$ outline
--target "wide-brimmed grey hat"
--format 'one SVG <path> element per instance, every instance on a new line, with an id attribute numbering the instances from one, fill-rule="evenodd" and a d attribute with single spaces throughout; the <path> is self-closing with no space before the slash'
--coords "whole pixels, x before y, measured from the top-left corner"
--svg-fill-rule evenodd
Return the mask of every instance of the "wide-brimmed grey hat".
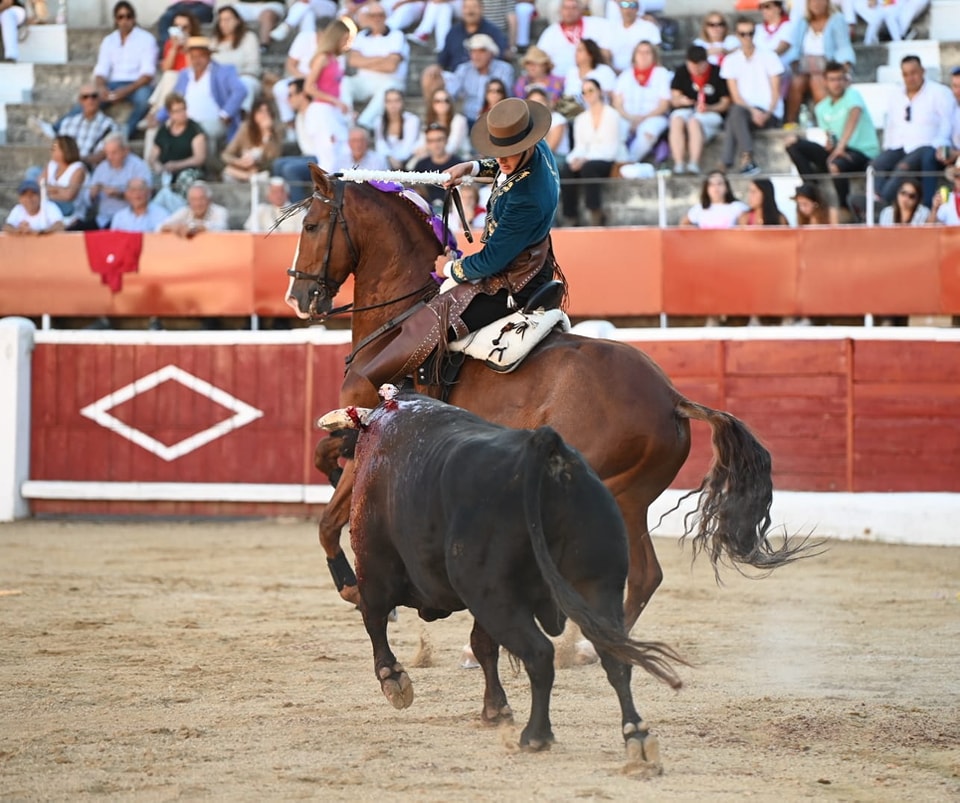
<path id="1" fill-rule="evenodd" d="M 470 139 L 476 151 L 486 156 L 508 156 L 519 153 L 531 147 L 541 140 L 550 129 L 552 120 L 551 111 L 543 104 L 524 100 L 519 98 L 507 98 L 496 103 L 487 114 L 478 119 L 471 130 Z"/>

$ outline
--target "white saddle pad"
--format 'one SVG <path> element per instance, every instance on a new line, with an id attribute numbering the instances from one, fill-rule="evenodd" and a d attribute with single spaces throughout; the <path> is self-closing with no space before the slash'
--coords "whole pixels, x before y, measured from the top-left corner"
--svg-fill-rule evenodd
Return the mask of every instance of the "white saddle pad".
<path id="1" fill-rule="evenodd" d="M 449 351 L 463 352 L 469 357 L 483 361 L 489 367 L 497 372 L 508 373 L 516 369 L 534 347 L 556 327 L 567 333 L 571 327 L 569 319 L 565 313 L 558 309 L 536 311 L 526 314 L 519 310 L 449 344 Z"/>

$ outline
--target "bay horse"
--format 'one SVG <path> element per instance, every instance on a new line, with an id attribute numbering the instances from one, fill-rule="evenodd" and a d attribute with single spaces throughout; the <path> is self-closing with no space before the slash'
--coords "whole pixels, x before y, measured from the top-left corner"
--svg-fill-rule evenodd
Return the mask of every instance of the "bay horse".
<path id="1" fill-rule="evenodd" d="M 663 578 L 648 530 L 647 508 L 671 483 L 690 453 L 690 418 L 707 422 L 712 430 L 714 460 L 700 487 L 696 515 L 687 519 L 685 535 L 693 535 L 694 554 L 707 550 L 715 571 L 722 560 L 769 570 L 797 559 L 805 549 L 786 540 L 777 548 L 768 539 L 772 498 L 771 456 L 744 424 L 735 417 L 688 400 L 675 389 L 663 371 L 641 351 L 626 344 L 556 332 L 548 336 L 513 373 L 497 374 L 476 360 L 466 360 L 447 401 L 495 423 L 526 430 L 548 424 L 582 454 L 617 500 L 628 530 L 630 556 L 623 620 L 629 632 Z M 402 195 L 386 193 L 368 184 L 345 182 L 311 164 L 314 193 L 297 207 L 306 209 L 286 300 L 302 319 L 321 319 L 331 312 L 337 291 L 352 272 L 355 282 L 352 315 L 352 351 L 340 393 L 340 406 L 375 407 L 379 401 L 376 390 L 358 370 L 398 332 L 395 321 L 438 290 L 431 273 L 442 246 L 426 213 Z M 350 571 L 340 545 L 341 530 L 348 520 L 353 483 L 353 463 L 349 460 L 319 523 L 319 538 L 336 581 L 335 565 Z M 338 468 L 341 441 L 331 436 L 318 444 L 317 467 L 329 475 Z M 357 602 L 356 586 L 347 583 L 340 596 Z"/>

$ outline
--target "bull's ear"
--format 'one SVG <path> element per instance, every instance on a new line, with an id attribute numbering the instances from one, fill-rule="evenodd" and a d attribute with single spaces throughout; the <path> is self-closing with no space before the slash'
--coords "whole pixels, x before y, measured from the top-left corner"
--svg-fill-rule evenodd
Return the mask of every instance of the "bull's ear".
<path id="1" fill-rule="evenodd" d="M 349 407 L 332 410 L 315 421 L 317 427 L 331 432 L 341 429 L 359 429 L 366 425 L 372 411 L 370 408 Z"/>
<path id="2" fill-rule="evenodd" d="M 316 191 L 322 195 L 329 196 L 333 196 L 333 185 L 329 175 L 324 170 L 314 163 L 309 163 L 310 172 L 313 179 Z"/>

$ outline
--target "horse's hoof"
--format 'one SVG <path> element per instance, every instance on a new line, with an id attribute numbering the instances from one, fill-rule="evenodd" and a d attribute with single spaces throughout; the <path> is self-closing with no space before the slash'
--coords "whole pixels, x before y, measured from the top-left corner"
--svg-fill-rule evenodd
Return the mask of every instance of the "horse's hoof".
<path id="1" fill-rule="evenodd" d="M 627 738 L 625 744 L 628 770 L 642 769 L 647 773 L 659 775 L 663 772 L 660 757 L 659 741 L 656 736 L 647 732 L 641 732 Z"/>
<path id="2" fill-rule="evenodd" d="M 347 602 L 360 607 L 361 599 L 357 585 L 345 585 L 339 592 L 342 599 Z"/>
<path id="3" fill-rule="evenodd" d="M 461 658 L 460 668 L 465 669 L 470 669 L 479 668 L 480 666 L 476 659 L 473 651 L 470 645 L 468 644 L 463 647 Z"/>
<path id="4" fill-rule="evenodd" d="M 537 737 L 531 737 L 524 733 L 520 736 L 520 749 L 526 752 L 539 752 L 550 749 L 555 740 L 551 730 L 545 736 Z"/>
<path id="5" fill-rule="evenodd" d="M 481 716 L 484 724 L 494 725 L 507 724 L 513 723 L 513 713 L 511 707 L 506 704 L 499 708 L 484 709 Z"/>
<path id="6" fill-rule="evenodd" d="M 401 710 L 410 706 L 414 698 L 414 692 L 411 680 L 400 664 L 396 664 L 392 671 L 385 666 L 380 673 L 385 676 L 381 678 L 381 687 L 384 695 L 396 709 Z"/>

